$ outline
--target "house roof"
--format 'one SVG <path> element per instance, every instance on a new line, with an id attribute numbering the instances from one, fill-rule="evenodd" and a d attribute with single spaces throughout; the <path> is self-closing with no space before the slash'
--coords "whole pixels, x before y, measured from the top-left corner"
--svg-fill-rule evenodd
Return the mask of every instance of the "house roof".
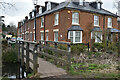
<path id="1" fill-rule="evenodd" d="M 99 28 L 101 27 L 95 27 L 91 30 L 94 31 L 103 31 Z"/>
<path id="2" fill-rule="evenodd" d="M 120 30 L 112 28 L 108 28 L 108 30 L 112 33 L 120 33 Z"/>
<path id="3" fill-rule="evenodd" d="M 117 17 L 117 15 L 106 10 L 102 8 L 100 9 L 96 9 L 89 5 L 91 4 L 89 2 L 85 2 L 85 5 L 83 6 L 74 4 L 73 2 L 68 2 L 66 1 L 61 3 L 60 4 L 51 10 L 47 11 L 47 10 L 41 14 L 40 13 L 37 17 L 43 16 L 54 12 L 57 11 L 58 11 L 65 8 L 67 9 L 71 9 L 83 11 L 96 13 L 100 14 L 104 14 L 105 15 Z"/>
<path id="4" fill-rule="evenodd" d="M 76 26 L 72 25 L 68 30 L 69 31 L 83 31 L 83 30 L 80 26 Z"/>

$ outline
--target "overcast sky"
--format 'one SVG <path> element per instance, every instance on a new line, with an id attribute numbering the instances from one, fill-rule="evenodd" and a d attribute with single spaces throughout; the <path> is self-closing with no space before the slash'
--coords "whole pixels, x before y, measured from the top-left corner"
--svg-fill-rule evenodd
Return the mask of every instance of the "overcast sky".
<path id="1" fill-rule="evenodd" d="M 0 16 L 3 15 L 5 16 L 5 20 L 4 18 L 5 22 L 6 26 L 7 25 L 11 22 L 15 23 L 16 27 L 19 20 L 20 22 L 23 18 L 24 19 L 25 16 L 28 16 L 30 11 L 32 11 L 33 7 L 34 8 L 32 0 L 4 0 L 2 1 L 13 3 L 15 7 L 13 8 L 8 8 L 5 10 L 1 10 L 0 8 Z M 116 13 L 116 11 L 114 7 L 113 8 L 113 4 L 114 0 L 101 0 L 103 3 L 103 8 L 108 10 L 114 13 Z M 49 0 L 38 0 L 38 4 L 44 5 L 44 2 Z M 66 0 L 50 0 L 48 1 L 59 2 L 59 3 Z M 88 1 L 96 1 L 94 0 L 85 0 Z"/>

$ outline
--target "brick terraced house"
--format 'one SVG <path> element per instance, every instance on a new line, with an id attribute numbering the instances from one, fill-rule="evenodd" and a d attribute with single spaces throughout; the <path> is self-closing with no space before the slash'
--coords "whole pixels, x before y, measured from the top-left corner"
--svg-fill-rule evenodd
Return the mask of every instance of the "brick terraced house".
<path id="1" fill-rule="evenodd" d="M 51 2 L 49 1 L 45 2 L 45 6 L 41 6 L 37 5 L 36 8 L 37 15 L 36 24 L 36 40 L 40 40 L 59 41 L 63 41 L 68 42 L 70 41 L 74 43 L 85 43 L 90 42 L 92 37 L 94 36 L 92 32 L 95 31 L 97 32 L 95 34 L 99 36 L 102 40 L 103 38 L 102 30 L 108 30 L 112 33 L 109 38 L 110 39 L 112 39 L 114 33 L 120 33 L 120 30 L 118 30 L 117 19 L 118 16 L 102 8 L 102 4 L 103 4 L 101 1 L 87 2 L 84 0 L 71 0 L 60 3 Z M 33 11 L 29 13 L 29 18 L 30 16 L 29 20 L 27 15 L 24 20 L 18 23 L 18 37 L 23 37 L 24 40 L 34 41 L 35 39 L 35 22 L 34 9 Z M 95 37 L 95 42 L 101 42 L 101 40 L 97 37 Z"/>

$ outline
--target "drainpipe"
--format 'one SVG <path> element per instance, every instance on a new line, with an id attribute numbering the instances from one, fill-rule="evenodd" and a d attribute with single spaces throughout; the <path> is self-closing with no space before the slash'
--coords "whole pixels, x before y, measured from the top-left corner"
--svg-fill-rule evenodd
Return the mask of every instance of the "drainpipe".
<path id="1" fill-rule="evenodd" d="M 106 52 L 106 36 L 105 23 L 105 15 L 103 15 L 103 41 L 105 49 Z"/>
<path id="2" fill-rule="evenodd" d="M 45 15 L 44 17 L 44 41 L 45 39 Z"/>

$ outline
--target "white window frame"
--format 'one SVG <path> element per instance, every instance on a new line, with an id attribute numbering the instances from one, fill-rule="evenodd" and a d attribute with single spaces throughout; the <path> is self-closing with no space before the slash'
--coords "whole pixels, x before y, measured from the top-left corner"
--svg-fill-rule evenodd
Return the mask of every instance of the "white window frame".
<path id="1" fill-rule="evenodd" d="M 33 35 L 34 33 L 34 42 L 35 40 L 35 36 L 36 38 L 35 33 L 34 31 Z"/>
<path id="2" fill-rule="evenodd" d="M 82 31 L 71 31 L 73 32 L 73 36 L 70 35 L 71 30 L 70 32 L 69 30 L 68 35 L 68 39 L 72 39 L 70 38 L 73 37 L 73 43 L 82 43 Z M 80 32 L 80 41 L 78 42 L 76 42 L 76 32 Z"/>
<path id="3" fill-rule="evenodd" d="M 47 5 L 47 10 L 51 10 L 51 2 L 48 2 Z"/>
<path id="4" fill-rule="evenodd" d="M 94 15 L 94 26 L 98 26 L 99 28 L 99 16 Z M 96 25 L 96 23 L 97 23 L 97 24 Z"/>
<path id="5" fill-rule="evenodd" d="M 44 32 L 41 32 L 41 40 L 44 40 Z"/>
<path id="6" fill-rule="evenodd" d="M 34 22 L 34 28 L 32 29 L 35 29 L 35 19 Z"/>
<path id="7" fill-rule="evenodd" d="M 44 17 L 41 17 L 41 28 L 44 27 Z"/>
<path id="8" fill-rule="evenodd" d="M 91 39 L 95 39 L 95 43 L 102 43 L 102 37 L 103 39 L 102 34 L 102 32 L 91 32 Z M 100 37 L 101 41 L 99 41 L 97 36 L 95 35 L 97 35 L 100 34 Z"/>
<path id="9" fill-rule="evenodd" d="M 39 14 L 43 13 L 42 12 L 42 7 L 40 7 L 39 10 Z"/>
<path id="10" fill-rule="evenodd" d="M 59 37 L 58 31 L 55 31 L 54 34 L 54 41 L 58 42 L 56 41 L 58 41 L 58 37 Z M 56 32 L 57 34 L 57 39 L 56 36 Z"/>
<path id="11" fill-rule="evenodd" d="M 108 28 L 112 28 L 112 18 L 109 17 L 108 20 Z"/>
<path id="12" fill-rule="evenodd" d="M 84 0 L 79 0 L 79 5 L 80 5 L 84 6 L 83 5 Z"/>
<path id="13" fill-rule="evenodd" d="M 32 17 L 34 17 L 34 12 L 32 12 Z"/>
<path id="14" fill-rule="evenodd" d="M 79 12 L 73 12 L 72 15 L 72 24 L 75 25 L 79 25 Z"/>
<path id="15" fill-rule="evenodd" d="M 97 9 L 100 9 L 101 8 L 101 4 L 99 3 L 97 3 Z"/>
<path id="16" fill-rule="evenodd" d="M 59 13 L 56 13 L 55 16 L 54 25 L 58 25 L 59 23 Z"/>

